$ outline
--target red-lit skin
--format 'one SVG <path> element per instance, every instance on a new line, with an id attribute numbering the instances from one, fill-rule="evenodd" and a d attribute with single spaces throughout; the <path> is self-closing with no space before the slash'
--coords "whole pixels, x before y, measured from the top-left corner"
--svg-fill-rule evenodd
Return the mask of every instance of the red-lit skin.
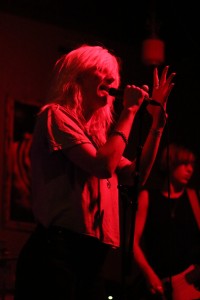
<path id="1" fill-rule="evenodd" d="M 114 100 L 114 97 L 110 96 L 106 90 L 107 89 L 103 89 L 100 87 L 105 87 L 109 88 L 111 87 L 115 87 L 114 83 L 115 79 L 111 76 L 108 76 L 108 74 L 103 74 L 97 71 L 89 73 L 83 75 L 85 76 L 81 79 L 82 87 L 82 96 L 84 100 L 83 104 L 85 108 L 85 113 L 84 115 L 85 119 L 89 121 L 89 120 L 95 111 L 104 106 L 108 104 L 111 105 Z"/>
<path id="2" fill-rule="evenodd" d="M 95 111 L 106 105 L 111 105 L 115 99 L 112 95 L 111 97 L 108 92 L 109 88 L 117 88 L 115 84 L 115 80 L 111 75 L 109 76 L 106 72 L 105 76 L 102 72 L 95 71 L 86 73 L 82 79 L 81 77 L 82 89 L 81 89 L 83 100 L 84 98 L 83 104 L 85 108 L 85 113 L 84 115 L 85 119 L 89 121 Z M 138 104 L 141 104 L 145 96 L 149 96 L 147 92 L 143 88 L 137 87 L 133 85 L 129 85 L 129 94 L 127 98 L 130 103 L 129 106 L 133 106 L 133 99 L 135 103 L 134 106 L 138 106 L 137 109 L 139 108 Z"/>
<path id="3" fill-rule="evenodd" d="M 173 195 L 174 192 L 175 196 L 178 191 L 180 192 L 183 191 L 185 185 L 187 185 L 194 171 L 194 167 L 193 163 L 183 163 L 179 165 L 172 171 L 171 177 L 170 192 Z"/>
<path id="4" fill-rule="evenodd" d="M 151 267 L 146 259 L 144 254 L 140 246 L 140 241 L 146 220 L 147 216 L 148 208 L 148 190 L 144 190 L 139 194 L 138 201 L 138 208 L 136 216 L 135 225 L 134 248 L 134 255 L 139 264 L 144 272 L 149 288 L 152 294 L 158 293 L 164 295 L 164 291 L 163 284 L 161 280 L 154 271 Z M 194 164 L 191 162 L 185 162 L 187 163 L 182 163 L 177 166 L 171 170 L 170 175 L 170 181 L 169 185 L 170 189 L 170 198 L 173 198 L 175 202 L 184 191 L 187 185 L 193 174 L 194 170 Z M 168 197 L 168 179 L 166 179 L 163 186 L 162 191 L 164 196 Z"/>
<path id="5" fill-rule="evenodd" d="M 114 135 L 109 138 L 105 144 L 97 150 L 89 144 L 84 144 L 67 151 L 67 155 L 74 163 L 79 165 L 79 167 L 100 178 L 110 178 L 118 166 L 126 145 L 122 141 L 121 137 L 117 135 Z M 84 114 L 88 126 L 91 118 L 95 111 L 108 104 L 116 99 L 107 92 L 111 87 L 116 87 L 114 79 L 110 74 L 96 71 L 91 71 L 86 74 L 80 79 L 81 85 L 81 92 L 83 100 Z M 148 94 L 145 89 L 134 85 L 127 85 L 124 90 L 123 103 L 123 109 L 115 129 L 124 133 L 128 137 L 130 133 L 135 115 L 144 99 Z M 167 77 L 169 66 L 166 66 L 163 71 L 159 79 L 157 67 L 154 70 L 153 91 L 152 98 L 159 102 L 165 110 L 166 107 L 167 99 L 174 85 L 172 81 L 176 73 L 172 73 Z M 147 179 L 157 153 L 159 142 L 158 138 L 156 140 L 149 134 L 143 148 L 140 169 L 140 174 L 141 184 L 143 184 Z M 165 122 L 163 112 L 160 107 L 153 106 L 149 105 L 147 109 L 152 116 L 152 128 L 163 128 Z M 131 176 L 135 170 L 135 162 L 127 162 L 127 165 L 122 175 L 123 180 L 123 184 L 134 184 L 134 176 Z"/>

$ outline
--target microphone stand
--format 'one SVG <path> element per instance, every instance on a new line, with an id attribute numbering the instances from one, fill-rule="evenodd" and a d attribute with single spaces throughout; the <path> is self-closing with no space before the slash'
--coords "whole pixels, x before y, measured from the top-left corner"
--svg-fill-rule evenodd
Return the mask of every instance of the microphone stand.
<path id="1" fill-rule="evenodd" d="M 121 280 L 122 288 L 122 299 L 126 300 L 126 275 L 130 275 L 133 258 L 133 246 L 134 236 L 135 222 L 135 218 L 138 202 L 139 185 L 140 175 L 140 160 L 143 146 L 142 145 L 142 122 L 144 110 L 148 104 L 147 102 L 143 103 L 138 111 L 139 115 L 139 145 L 137 146 L 136 159 L 136 166 L 134 183 L 136 183 L 132 187 L 124 185 L 119 185 L 120 198 L 122 201 L 123 206 L 122 208 L 123 214 L 121 246 L 122 254 L 121 260 L 122 266 L 122 282 Z M 130 232 L 128 244 L 128 248 L 126 251 L 126 233 L 127 235 L 126 228 L 127 210 L 130 204 L 131 212 L 130 219 Z M 130 200 L 131 197 L 131 202 Z"/>

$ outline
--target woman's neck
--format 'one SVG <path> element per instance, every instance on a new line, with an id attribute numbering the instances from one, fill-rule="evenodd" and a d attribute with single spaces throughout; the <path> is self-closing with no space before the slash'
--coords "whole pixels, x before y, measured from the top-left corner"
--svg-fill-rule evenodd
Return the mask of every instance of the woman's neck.
<path id="1" fill-rule="evenodd" d="M 175 185 L 170 182 L 169 184 L 167 183 L 165 183 L 165 184 L 161 191 L 164 196 L 169 197 L 170 195 L 170 198 L 177 198 L 181 196 L 185 190 L 185 186 L 183 185 Z"/>

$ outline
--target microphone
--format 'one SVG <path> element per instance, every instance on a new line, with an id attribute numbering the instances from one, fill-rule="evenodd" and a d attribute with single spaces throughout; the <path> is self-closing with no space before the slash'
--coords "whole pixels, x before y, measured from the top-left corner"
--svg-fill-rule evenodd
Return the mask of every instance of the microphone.
<path id="1" fill-rule="evenodd" d="M 109 94 L 110 95 L 115 97 L 119 99 L 123 99 L 124 90 L 123 92 L 123 90 L 114 88 L 111 88 L 107 90 L 108 89 L 106 89 Z M 148 104 L 156 106 L 161 106 L 161 104 L 155 100 L 151 99 L 152 98 L 145 97 L 144 101 L 142 102 L 146 105 L 150 105 Z"/>

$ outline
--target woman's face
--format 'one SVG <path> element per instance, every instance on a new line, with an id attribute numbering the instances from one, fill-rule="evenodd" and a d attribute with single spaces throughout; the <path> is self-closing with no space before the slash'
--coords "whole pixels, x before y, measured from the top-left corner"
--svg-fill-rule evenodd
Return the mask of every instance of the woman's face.
<path id="1" fill-rule="evenodd" d="M 173 181 L 179 183 L 177 184 L 187 185 L 190 179 L 193 174 L 194 170 L 194 164 L 191 162 L 184 162 L 186 163 L 182 163 L 179 165 L 172 171 L 171 178 Z"/>
<path id="2" fill-rule="evenodd" d="M 91 70 L 84 74 L 81 79 L 81 89 L 83 100 L 83 104 L 86 112 L 91 114 L 93 113 L 100 108 L 108 104 L 108 105 L 112 105 L 113 101 L 114 101 L 114 97 L 109 95 L 108 92 L 109 88 L 114 87 L 116 88 L 115 78 L 110 74 L 107 72 L 103 73 L 96 70 L 94 71 Z"/>

